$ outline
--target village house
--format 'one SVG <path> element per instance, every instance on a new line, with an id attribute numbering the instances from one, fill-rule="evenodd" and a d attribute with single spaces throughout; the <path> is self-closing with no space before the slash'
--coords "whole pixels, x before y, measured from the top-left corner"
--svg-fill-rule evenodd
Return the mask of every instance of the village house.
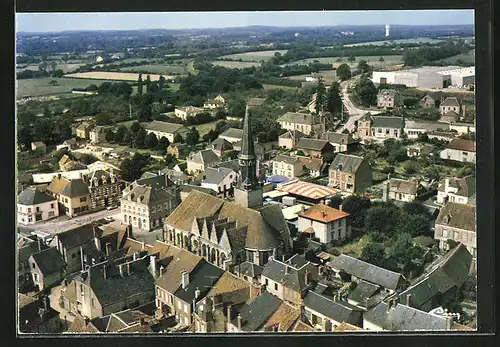
<path id="1" fill-rule="evenodd" d="M 165 174 L 158 175 L 145 173 L 141 179 L 137 180 L 124 189 L 122 198 L 120 199 L 121 209 L 121 219 L 123 223 L 131 226 L 132 230 L 145 231 L 149 232 L 162 226 L 164 218 L 167 216 L 176 208 L 180 201 L 180 197 L 176 186 L 170 182 Z"/>
<path id="2" fill-rule="evenodd" d="M 218 137 L 226 140 L 232 143 L 241 141 L 243 137 L 243 131 L 242 129 L 234 128 L 229 128 L 223 132 Z"/>
<path id="3" fill-rule="evenodd" d="M 338 240 L 342 241 L 351 236 L 351 224 L 348 213 L 342 211 L 328 206 L 324 204 L 317 204 L 298 214 L 298 232 L 309 234 L 319 239 L 320 242 L 326 244 L 330 244 Z"/>
<path id="4" fill-rule="evenodd" d="M 433 153 L 436 148 L 435 146 L 427 144 L 417 143 L 418 144 L 411 145 L 407 147 L 407 156 L 411 158 L 416 157 L 427 157 L 433 154 Z"/>
<path id="5" fill-rule="evenodd" d="M 90 131 L 93 127 L 93 125 L 89 123 L 84 122 L 77 126 L 76 131 L 76 137 L 82 139 L 89 139 L 90 137 Z"/>
<path id="6" fill-rule="evenodd" d="M 224 138 L 219 137 L 207 145 L 206 149 L 208 150 L 212 150 L 218 157 L 222 158 L 225 153 L 229 151 L 233 150 L 233 144 Z"/>
<path id="7" fill-rule="evenodd" d="M 447 112 L 441 115 L 439 121 L 443 123 L 452 123 L 457 122 L 460 118 L 460 114 L 454 111 L 447 111 Z"/>
<path id="8" fill-rule="evenodd" d="M 168 139 L 170 143 L 174 143 L 176 140 L 176 136 L 179 135 L 184 139 L 189 129 L 181 124 L 171 123 L 160 121 L 153 121 L 153 122 L 146 124 L 144 128 L 148 134 L 152 133 L 156 135 L 158 140 L 164 137 Z"/>
<path id="9" fill-rule="evenodd" d="M 384 89 L 383 89 L 378 93 L 377 98 L 377 107 L 382 108 L 392 108 L 400 106 L 401 101 L 400 98 L 399 94 L 396 90 Z"/>
<path id="10" fill-rule="evenodd" d="M 219 108 L 224 107 L 225 103 L 225 99 L 220 95 L 219 95 L 213 99 L 208 99 L 208 100 L 204 102 L 203 108 L 211 110 Z"/>
<path id="11" fill-rule="evenodd" d="M 196 115 L 204 112 L 203 108 L 199 108 L 194 106 L 185 106 L 187 107 L 176 108 L 174 112 L 176 117 L 177 117 L 184 121 L 191 117 L 196 116 Z"/>
<path id="12" fill-rule="evenodd" d="M 394 299 L 390 299 L 385 302 L 381 302 L 376 306 L 372 308 L 363 314 L 363 329 L 371 331 L 425 331 L 436 330 L 440 331 L 451 330 L 453 325 L 453 321 L 452 317 L 440 316 L 416 309 L 403 304 Z"/>
<path id="13" fill-rule="evenodd" d="M 420 135 L 426 134 L 428 135 L 435 131 L 447 131 L 450 129 L 450 125 L 446 123 L 432 123 L 418 122 L 407 120 L 405 120 L 404 129 L 404 133 L 407 135 L 408 139 L 418 139 Z"/>
<path id="14" fill-rule="evenodd" d="M 440 152 L 440 158 L 443 159 L 462 162 L 476 163 L 476 145 L 475 141 L 468 140 L 455 138 L 447 144 L 446 148 Z"/>
<path id="15" fill-rule="evenodd" d="M 324 159 L 333 157 L 334 147 L 326 140 L 306 138 L 305 137 L 299 139 L 296 146 L 297 153 L 301 152 L 305 155 L 314 158 L 320 158 Z"/>
<path id="16" fill-rule="evenodd" d="M 71 171 L 83 170 L 87 168 L 85 165 L 77 161 L 70 159 L 68 155 L 64 154 L 58 162 L 60 170 L 64 172 Z"/>
<path id="17" fill-rule="evenodd" d="M 457 300 L 461 297 L 463 285 L 469 280 L 469 273 L 472 262 L 472 256 L 468 251 L 464 244 L 459 243 L 455 248 L 447 253 L 431 271 L 426 273 L 414 281 L 412 285 L 398 295 L 402 303 L 405 302 L 407 306 L 428 312 L 440 306 L 445 302 Z"/>
<path id="18" fill-rule="evenodd" d="M 441 102 L 440 107 L 440 111 L 441 115 L 444 115 L 451 111 L 457 113 L 455 114 L 460 114 L 461 112 L 461 104 L 459 100 L 455 97 L 447 97 Z"/>
<path id="19" fill-rule="evenodd" d="M 404 118 L 400 117 L 372 116 L 373 122 L 371 126 L 372 132 L 372 136 L 378 138 L 382 138 L 386 139 L 391 138 L 399 139 L 403 134 L 404 122 Z"/>
<path id="20" fill-rule="evenodd" d="M 329 186 L 340 189 L 343 192 L 349 193 L 362 192 L 372 185 L 372 170 L 368 163 L 364 158 L 357 156 L 338 153 L 329 168 Z"/>
<path id="21" fill-rule="evenodd" d="M 280 123 L 282 129 L 293 131 L 299 131 L 307 136 L 315 135 L 321 137 L 326 130 L 324 122 L 320 118 L 320 116 L 315 116 L 311 114 L 305 113 L 288 112 L 283 115 L 277 119 L 277 122 Z"/>
<path id="22" fill-rule="evenodd" d="M 33 224 L 59 216 L 59 207 L 56 199 L 52 196 L 33 187 L 28 187 L 18 195 L 17 204 L 17 217 L 18 223 L 27 225 L 28 224 Z"/>
<path id="23" fill-rule="evenodd" d="M 425 192 L 425 188 L 415 179 L 406 180 L 400 179 L 396 179 L 392 178 L 384 182 L 383 193 L 382 201 L 386 201 L 393 200 L 405 202 L 412 202 L 420 195 Z"/>
<path id="24" fill-rule="evenodd" d="M 167 155 L 171 155 L 177 159 L 177 160 L 182 159 L 183 159 L 188 155 L 190 151 L 188 146 L 186 145 L 188 144 L 178 143 L 171 143 L 167 148 Z"/>
<path id="25" fill-rule="evenodd" d="M 308 291 L 303 300 L 304 304 L 304 317 L 307 322 L 314 327 L 316 331 L 330 332 L 337 328 L 343 323 L 348 323 L 356 326 L 360 326 L 362 321 L 362 310 L 350 304 L 345 300 L 337 295 L 332 298 L 315 291 Z"/>
<path id="26" fill-rule="evenodd" d="M 261 284 L 265 291 L 277 297 L 281 300 L 298 306 L 306 293 L 313 285 L 319 279 L 317 266 L 308 261 L 302 256 L 296 254 L 285 261 L 280 261 L 276 259 L 270 259 L 268 263 L 263 268 L 261 276 Z"/>
<path id="27" fill-rule="evenodd" d="M 46 144 L 40 141 L 36 141 L 38 142 L 32 142 L 31 145 L 31 149 L 33 152 L 37 151 L 42 154 L 46 154 L 47 150 L 47 148 Z"/>
<path id="28" fill-rule="evenodd" d="M 462 204 L 454 202 L 447 202 L 440 211 L 436 219 L 435 226 L 434 239 L 439 240 L 439 249 L 446 251 L 450 250 L 453 242 L 458 243 L 460 242 L 466 246 L 468 251 L 473 255 L 473 267 L 476 267 L 477 252 L 476 229 L 476 208 L 474 205 Z"/>
<path id="29" fill-rule="evenodd" d="M 20 333 L 39 334 L 55 334 L 61 332 L 61 324 L 62 322 L 59 316 L 59 312 L 53 309 L 50 304 L 48 296 L 44 296 L 34 297 L 19 293 L 17 296 L 18 298 L 18 320 L 17 320 Z"/>
<path id="30" fill-rule="evenodd" d="M 63 150 L 61 149 L 73 150 L 78 148 L 78 144 L 75 138 L 70 139 L 66 140 L 60 145 L 56 145 L 56 150 Z"/>
<path id="31" fill-rule="evenodd" d="M 58 210 L 63 212 L 70 217 L 91 211 L 91 203 L 90 194 L 87 183 L 81 178 L 69 180 L 59 174 L 58 177 L 55 177 L 47 188 L 53 195 L 60 205 Z"/>
<path id="32" fill-rule="evenodd" d="M 304 167 L 305 171 L 308 172 L 309 176 L 315 178 L 321 177 L 324 173 L 328 164 L 321 159 L 317 158 L 313 158 L 299 157 L 299 159 Z"/>
<path id="33" fill-rule="evenodd" d="M 225 198 L 233 195 L 234 193 L 233 188 L 237 181 L 238 175 L 236 172 L 231 169 L 220 167 L 215 168 L 209 167 L 205 171 L 204 178 L 200 185 L 203 187 L 210 188 L 215 192 L 218 197 Z"/>
<path id="34" fill-rule="evenodd" d="M 265 265 L 271 256 L 282 256 L 291 246 L 291 240 L 287 224 L 283 217 L 280 206 L 274 205 L 267 205 L 256 210 L 194 190 L 187 197 L 166 219 L 163 235 L 163 240 L 169 244 L 173 244 L 201 256 L 211 263 L 222 268 L 226 269 L 231 265 L 236 265 L 246 260 L 259 265 Z"/>
<path id="35" fill-rule="evenodd" d="M 302 133 L 302 132 L 294 130 L 290 130 L 279 136 L 278 140 L 278 144 L 280 148 L 293 149 L 295 149 L 299 138 L 306 136 Z"/>
<path id="36" fill-rule="evenodd" d="M 56 248 L 50 247 L 39 252 L 32 254 L 29 258 L 29 264 L 30 266 L 33 284 L 38 291 L 41 291 L 51 287 L 59 282 L 65 274 L 66 263 L 63 260 L 61 255 Z"/>
<path id="37" fill-rule="evenodd" d="M 345 152 L 349 152 L 355 146 L 359 143 L 359 140 L 353 138 L 352 134 L 341 134 L 331 131 L 327 131 L 324 137 L 334 148 L 334 153 Z"/>
<path id="38" fill-rule="evenodd" d="M 261 275 L 264 267 L 250 262 L 249 261 L 245 261 L 233 267 L 233 273 L 240 278 L 256 287 L 260 287 L 261 279 Z"/>
<path id="39" fill-rule="evenodd" d="M 56 233 L 49 246 L 58 250 L 67 266 L 65 271 L 69 274 L 79 270 L 83 269 L 85 265 L 91 264 L 91 258 L 100 258 L 100 253 L 96 247 L 94 240 L 97 231 L 92 224 L 87 224 L 64 231 Z"/>
<path id="40" fill-rule="evenodd" d="M 263 330 L 263 326 L 267 321 L 278 309 L 283 303 L 279 298 L 267 292 L 264 292 L 259 295 L 252 301 L 243 305 L 238 312 L 230 307 L 227 314 L 227 332 L 254 332 Z"/>
<path id="41" fill-rule="evenodd" d="M 447 177 L 443 179 L 439 182 L 437 196 L 437 204 L 444 204 L 449 201 L 454 203 L 467 204 L 475 197 L 476 191 L 476 179 L 475 175 L 470 175 L 462 178 L 454 177 Z"/>
<path id="42" fill-rule="evenodd" d="M 96 170 L 91 173 L 88 183 L 89 183 L 89 188 L 91 204 L 92 209 L 109 207 L 110 206 L 118 206 L 120 201 L 122 188 L 122 183 L 117 176 L 107 171 L 101 170 Z"/>
<path id="43" fill-rule="evenodd" d="M 17 247 L 18 251 L 17 255 L 18 265 L 18 269 L 17 273 L 19 290 L 20 293 L 25 293 L 31 291 L 33 286 L 33 281 L 29 261 L 30 256 L 35 253 L 42 251 L 48 247 L 42 240 L 35 235 L 30 235 L 30 237 L 23 236 L 21 233 L 18 233 L 18 238 Z"/>
<path id="44" fill-rule="evenodd" d="M 420 107 L 427 108 L 435 108 L 439 107 L 439 105 L 443 98 L 442 97 L 443 93 L 441 92 L 434 92 L 426 95 L 420 100 Z"/>
<path id="45" fill-rule="evenodd" d="M 284 177 L 293 178 L 304 175 L 303 164 L 297 157 L 293 157 L 285 155 L 279 155 L 273 159 L 271 163 L 272 167 L 272 171 L 273 175 L 280 175 Z"/>
<path id="46" fill-rule="evenodd" d="M 220 163 L 221 159 L 217 155 L 211 148 L 207 150 L 203 150 L 196 152 L 191 152 L 187 160 L 187 172 L 191 174 L 195 174 L 197 173 L 204 172 L 208 167 L 212 167 Z"/>
<path id="47" fill-rule="evenodd" d="M 105 142 L 106 132 L 107 128 L 102 126 L 96 126 L 89 131 L 89 137 L 92 145 L 93 144 L 97 144 Z"/>
<path id="48" fill-rule="evenodd" d="M 130 308 L 135 308 L 154 300 L 155 279 L 148 268 L 150 256 L 146 255 L 132 258 L 130 256 L 113 261 L 109 260 L 93 264 L 73 277 L 70 283 L 61 290 L 62 301 L 66 310 L 90 319 L 104 316 Z"/>
<path id="49" fill-rule="evenodd" d="M 342 254 L 327 263 L 327 267 L 332 270 L 337 278 L 342 278 L 340 273 L 344 273 L 350 277 L 349 281 L 359 283 L 361 280 L 381 287 L 384 292 L 388 294 L 392 294 L 405 288 L 408 283 L 402 274 L 388 270 L 349 256 L 345 254 Z"/>

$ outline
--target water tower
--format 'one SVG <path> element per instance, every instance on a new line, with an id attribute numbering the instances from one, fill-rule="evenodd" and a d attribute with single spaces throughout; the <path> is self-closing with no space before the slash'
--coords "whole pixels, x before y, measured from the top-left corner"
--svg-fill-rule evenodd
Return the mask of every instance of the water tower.
<path id="1" fill-rule="evenodd" d="M 388 24 L 386 24 L 385 29 L 385 36 L 388 37 L 389 37 L 390 33 L 390 25 Z"/>

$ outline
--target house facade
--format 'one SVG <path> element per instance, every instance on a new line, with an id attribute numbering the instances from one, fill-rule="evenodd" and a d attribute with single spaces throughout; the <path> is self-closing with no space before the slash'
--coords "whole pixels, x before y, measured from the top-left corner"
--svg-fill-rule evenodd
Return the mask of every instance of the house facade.
<path id="1" fill-rule="evenodd" d="M 422 187 L 417 180 L 390 179 L 384 182 L 383 195 L 382 201 L 386 201 L 393 200 L 405 202 L 413 202 L 422 191 Z"/>
<path id="2" fill-rule="evenodd" d="M 340 189 L 341 191 L 349 193 L 362 192 L 368 187 L 372 185 L 372 170 L 368 163 L 364 158 L 357 156 L 340 153 L 339 152 L 330 166 L 329 171 L 329 186 Z"/>
<path id="3" fill-rule="evenodd" d="M 201 183 L 201 186 L 212 189 L 215 192 L 217 196 L 224 198 L 231 196 L 234 194 L 233 188 L 237 181 L 238 177 L 237 173 L 234 170 L 222 167 L 214 168 L 210 167 L 205 170 L 205 177 Z"/>
<path id="4" fill-rule="evenodd" d="M 86 123 L 84 122 L 77 126 L 76 131 L 76 137 L 82 139 L 89 139 L 90 135 L 90 131 L 93 127 L 93 125 L 88 123 Z"/>
<path id="5" fill-rule="evenodd" d="M 61 280 L 65 274 L 66 263 L 65 263 L 57 249 L 51 247 L 33 254 L 29 258 L 29 262 L 33 283 L 38 290 L 38 292 L 51 287 Z"/>
<path id="6" fill-rule="evenodd" d="M 203 150 L 196 152 L 191 152 L 187 160 L 187 172 L 193 174 L 203 172 L 209 167 L 213 167 L 221 162 L 221 159 L 217 155 L 211 148 L 207 150 Z"/>
<path id="7" fill-rule="evenodd" d="M 437 199 L 437 204 L 444 204 L 448 201 L 461 204 L 466 204 L 470 202 L 475 195 L 476 191 L 476 181 L 475 175 L 471 175 L 463 178 L 451 177 L 453 178 L 447 177 L 440 181 L 438 186 Z"/>
<path id="8" fill-rule="evenodd" d="M 300 176 L 304 174 L 303 163 L 297 157 L 293 157 L 284 155 L 279 155 L 272 160 L 272 169 L 273 175 L 280 175 L 288 178 L 292 178 Z"/>
<path id="9" fill-rule="evenodd" d="M 177 108 L 175 110 L 175 116 L 183 120 L 187 120 L 190 116 L 191 117 L 198 115 L 196 114 L 203 113 L 204 109 L 196 107 L 192 106 L 185 106 L 187 107 Z"/>
<path id="10" fill-rule="evenodd" d="M 356 144 L 359 142 L 353 138 L 352 134 L 341 134 L 331 131 L 327 131 L 324 136 L 327 141 L 334 147 L 334 153 L 347 152 Z"/>
<path id="11" fill-rule="evenodd" d="M 382 108 L 393 108 L 399 106 L 400 102 L 400 97 L 396 90 L 384 89 L 378 93 L 377 98 L 377 107 Z"/>
<path id="12" fill-rule="evenodd" d="M 89 133 L 89 137 L 92 144 L 97 144 L 105 142 L 106 130 L 106 128 L 102 126 L 95 126 Z"/>
<path id="13" fill-rule="evenodd" d="M 19 194 L 17 204 L 17 213 L 18 223 L 26 225 L 44 221 L 59 216 L 59 206 L 57 200 L 52 196 L 40 191 L 33 187 L 29 187 Z"/>
<path id="14" fill-rule="evenodd" d="M 74 215 L 85 213 L 91 210 L 91 204 L 90 193 L 87 184 L 82 178 L 69 180 L 59 174 L 55 179 L 54 177 L 47 190 L 53 193 L 54 198 L 56 198 L 60 205 L 59 211 L 63 212 L 70 217 L 76 216 Z"/>
<path id="15" fill-rule="evenodd" d="M 326 130 L 326 127 L 324 122 L 320 119 L 320 116 L 315 116 L 311 114 L 303 113 L 288 112 L 278 118 L 277 122 L 281 125 L 282 129 L 293 131 L 299 131 L 307 136 L 315 135 L 321 137 Z"/>
<path id="16" fill-rule="evenodd" d="M 92 209 L 109 207 L 110 206 L 118 206 L 120 201 L 122 188 L 122 183 L 117 176 L 107 171 L 101 170 L 97 170 L 92 172 L 89 179 L 89 188 L 91 204 Z"/>
<path id="17" fill-rule="evenodd" d="M 445 115 L 447 113 L 451 111 L 457 113 L 455 114 L 460 114 L 461 112 L 461 104 L 459 100 L 455 97 L 447 97 L 441 102 L 440 107 L 440 111 L 441 115 Z"/>
<path id="18" fill-rule="evenodd" d="M 475 141 L 460 139 L 457 138 L 450 141 L 446 148 L 440 152 L 440 158 L 443 159 L 462 162 L 476 163 L 476 145 Z"/>
<path id="19" fill-rule="evenodd" d="M 436 92 L 434 93 L 430 93 L 424 96 L 420 101 L 420 106 L 424 108 L 437 108 L 442 100 L 442 93 L 440 92 Z"/>
<path id="20" fill-rule="evenodd" d="M 299 213 L 298 216 L 298 232 L 310 234 L 318 238 L 321 243 L 330 244 L 335 241 L 340 240 L 342 241 L 351 236 L 351 224 L 349 218 L 349 214 L 340 210 L 328 206 L 323 204 L 317 204 L 319 205 L 314 205 L 308 209 Z"/>
<path id="21" fill-rule="evenodd" d="M 327 140 L 306 138 L 305 137 L 299 139 L 297 143 L 296 148 L 298 153 L 302 152 L 304 155 L 309 156 L 313 158 L 322 158 L 331 157 L 334 152 L 334 147 Z"/>
<path id="22" fill-rule="evenodd" d="M 178 134 L 184 138 L 189 130 L 189 129 L 181 124 L 171 123 L 159 121 L 153 121 L 145 126 L 145 129 L 148 134 L 152 133 L 156 135 L 158 140 L 164 137 L 168 139 L 170 143 L 175 143 L 175 138 Z"/>

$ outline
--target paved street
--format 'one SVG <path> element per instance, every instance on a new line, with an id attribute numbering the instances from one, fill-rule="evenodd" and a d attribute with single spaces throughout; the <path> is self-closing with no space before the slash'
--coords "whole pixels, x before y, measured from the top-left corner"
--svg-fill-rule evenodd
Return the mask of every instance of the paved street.
<path id="1" fill-rule="evenodd" d="M 344 105 L 347 109 L 350 117 L 346 123 L 335 132 L 342 133 L 346 128 L 351 132 L 353 131 L 355 126 L 355 122 L 360 118 L 366 113 L 369 112 L 373 115 L 380 113 L 380 111 L 365 110 L 356 107 L 352 102 L 349 97 L 348 88 L 352 82 L 358 79 L 358 75 L 352 79 L 348 81 L 341 82 L 340 84 L 342 93 L 341 97 Z"/>
<path id="2" fill-rule="evenodd" d="M 119 220 L 120 209 L 117 208 L 112 210 L 104 210 L 89 214 L 76 217 L 70 219 L 69 217 L 65 215 L 45 222 L 39 223 L 35 225 L 29 226 L 23 226 L 23 229 L 29 231 L 40 231 L 45 233 L 54 234 L 58 232 L 67 230 L 107 217 L 112 217 Z"/>

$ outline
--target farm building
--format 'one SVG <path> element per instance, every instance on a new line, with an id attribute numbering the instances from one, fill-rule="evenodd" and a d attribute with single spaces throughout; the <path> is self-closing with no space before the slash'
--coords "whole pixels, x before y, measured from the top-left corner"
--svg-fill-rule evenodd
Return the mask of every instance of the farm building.
<path id="1" fill-rule="evenodd" d="M 372 81 L 379 84 L 403 84 L 408 87 L 431 88 L 440 89 L 450 85 L 461 86 L 474 83 L 474 68 L 461 69 L 453 66 L 443 67 L 427 67 L 396 71 L 374 71 Z"/>

